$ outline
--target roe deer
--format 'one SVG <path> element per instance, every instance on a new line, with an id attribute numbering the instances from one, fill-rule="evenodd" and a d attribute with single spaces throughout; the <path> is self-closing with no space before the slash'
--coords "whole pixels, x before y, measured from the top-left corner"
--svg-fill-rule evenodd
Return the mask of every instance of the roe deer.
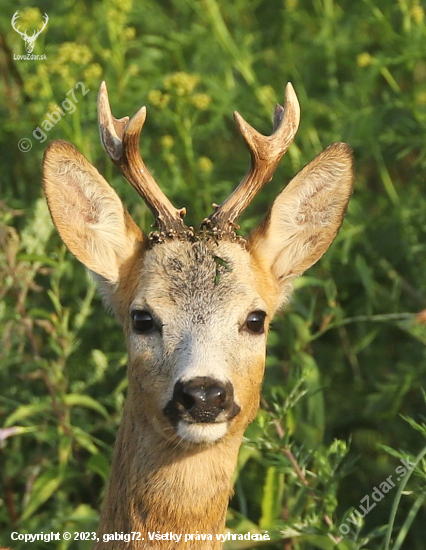
<path id="1" fill-rule="evenodd" d="M 116 442 L 110 478 L 101 515 L 95 550 L 164 549 L 219 549 L 223 545 L 216 535 L 223 532 L 233 473 L 244 430 L 256 415 L 265 363 L 266 340 L 269 324 L 277 309 L 287 302 L 294 280 L 322 256 L 336 236 L 343 219 L 352 188 L 353 179 L 351 150 L 345 143 L 335 143 L 324 150 L 299 173 L 278 196 L 264 219 L 246 240 L 236 235 L 236 220 L 262 186 L 271 180 L 277 165 L 294 138 L 300 119 L 299 103 L 291 84 L 287 84 L 285 106 L 276 105 L 271 136 L 262 136 L 235 112 L 235 122 L 251 153 L 251 167 L 235 191 L 202 222 L 198 232 L 184 224 L 185 209 L 176 210 L 151 177 L 139 153 L 139 137 L 147 115 L 144 107 L 132 118 L 115 119 L 111 113 L 106 87 L 102 82 L 98 98 L 99 128 L 104 149 L 153 212 L 158 230 L 147 236 L 139 229 L 112 188 L 95 169 L 72 145 L 64 141 L 52 141 L 45 152 L 43 171 L 44 187 L 52 218 L 67 248 L 95 275 L 105 300 L 123 326 L 128 352 L 128 393 Z M 103 542 L 103 534 L 141 532 L 140 541 Z M 179 542 L 149 540 L 153 533 L 170 534 L 183 535 Z M 184 542 L 184 533 L 210 534 L 206 542 Z"/>

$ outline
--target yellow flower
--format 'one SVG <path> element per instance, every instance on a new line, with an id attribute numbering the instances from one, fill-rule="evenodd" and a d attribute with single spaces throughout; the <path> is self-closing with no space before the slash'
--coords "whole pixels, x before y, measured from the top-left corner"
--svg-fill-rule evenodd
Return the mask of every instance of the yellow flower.
<path id="1" fill-rule="evenodd" d="M 193 106 L 197 109 L 202 110 L 206 110 L 209 106 L 211 102 L 211 98 L 208 94 L 204 93 L 198 93 L 191 96 L 190 101 Z"/>
<path id="2" fill-rule="evenodd" d="M 107 60 L 111 59 L 113 55 L 112 56 L 112 51 L 109 49 L 105 49 L 107 48 L 103 49 L 101 54 L 104 59 Z"/>
<path id="3" fill-rule="evenodd" d="M 205 156 L 203 156 L 198 159 L 197 163 L 199 170 L 203 173 L 207 175 L 211 173 L 213 169 L 213 165 L 212 160 Z"/>
<path id="4" fill-rule="evenodd" d="M 166 135 L 161 138 L 161 143 L 164 149 L 171 149 L 174 145 L 174 140 L 172 136 L 170 135 Z"/>
<path id="5" fill-rule="evenodd" d="M 58 55 L 56 61 L 57 64 L 60 65 L 71 62 L 80 65 L 87 65 L 91 60 L 93 56 L 91 51 L 87 46 L 78 44 L 73 42 L 65 42 L 59 46 L 58 51 Z"/>
<path id="6" fill-rule="evenodd" d="M 412 18 L 415 23 L 420 24 L 422 23 L 425 17 L 425 13 L 423 7 L 419 5 L 415 5 L 410 9 L 410 14 Z"/>
<path id="7" fill-rule="evenodd" d="M 137 64 L 133 63 L 134 64 L 130 64 L 128 68 L 128 74 L 132 76 L 137 75 L 139 72 L 139 68 Z"/>
<path id="8" fill-rule="evenodd" d="M 67 80 L 70 75 L 69 66 L 64 64 L 63 65 L 57 66 L 56 71 L 63 80 Z"/>
<path id="9" fill-rule="evenodd" d="M 273 87 L 269 85 L 265 85 L 265 86 L 260 87 L 258 91 L 258 96 L 262 103 L 269 103 L 274 104 L 277 102 L 276 95 L 275 91 Z"/>
<path id="10" fill-rule="evenodd" d="M 171 98 L 170 94 L 165 94 L 159 90 L 151 90 L 148 94 L 148 100 L 151 104 L 155 106 L 163 109 L 163 108 L 167 107 L 168 104 Z"/>
<path id="11" fill-rule="evenodd" d="M 148 101 L 155 106 L 157 106 L 161 103 L 162 93 L 160 90 L 151 90 L 148 94 Z"/>
<path id="12" fill-rule="evenodd" d="M 87 81 L 92 81 L 90 82 L 98 81 L 100 78 L 102 74 L 102 68 L 98 63 L 94 63 L 94 64 L 89 65 L 87 69 L 83 72 L 84 78 Z"/>
<path id="13" fill-rule="evenodd" d="M 24 84 L 24 88 L 27 94 L 31 96 L 35 95 L 38 89 L 39 81 L 39 79 L 35 76 L 30 76 L 25 79 Z"/>
<path id="14" fill-rule="evenodd" d="M 177 72 L 173 74 L 168 76 L 164 80 L 164 86 L 166 90 L 174 91 L 178 96 L 182 96 L 191 94 L 195 88 L 199 81 L 199 77 L 197 75 L 193 75 L 183 72 Z"/>
<path id="15" fill-rule="evenodd" d="M 131 40 L 135 38 L 136 36 L 136 29 L 133 27 L 128 27 L 124 29 L 124 36 L 126 40 Z"/>
<path id="16" fill-rule="evenodd" d="M 132 7 L 132 0 L 111 0 L 111 4 L 120 11 L 123 12 L 128 13 L 131 11 Z"/>
<path id="17" fill-rule="evenodd" d="M 27 35 L 31 36 L 33 30 L 36 30 L 36 27 L 42 23 L 42 16 L 38 8 L 27 8 L 26 10 L 19 11 L 17 21 L 15 22 L 15 26 L 18 27 L 21 32 L 27 31 Z"/>
<path id="18" fill-rule="evenodd" d="M 422 92 L 418 92 L 415 97 L 415 100 L 418 105 L 426 105 L 426 91 L 420 91 Z"/>
<path id="19" fill-rule="evenodd" d="M 178 160 L 176 156 L 172 153 L 167 153 L 165 156 L 165 158 L 166 162 L 170 165 L 176 165 L 178 164 Z"/>
<path id="20" fill-rule="evenodd" d="M 357 63 L 359 67 L 363 68 L 368 66 L 372 63 L 373 59 L 371 55 L 367 52 L 362 52 L 364 53 L 359 54 L 357 58 Z"/>
<path id="21" fill-rule="evenodd" d="M 286 0 L 285 3 L 286 10 L 293 11 L 297 8 L 298 4 L 298 0 Z"/>

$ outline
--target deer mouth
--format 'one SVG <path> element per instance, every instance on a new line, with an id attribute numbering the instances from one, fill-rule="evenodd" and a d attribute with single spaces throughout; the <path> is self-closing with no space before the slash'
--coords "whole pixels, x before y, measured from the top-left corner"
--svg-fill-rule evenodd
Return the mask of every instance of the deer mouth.
<path id="1" fill-rule="evenodd" d="M 204 424 L 200 423 L 188 423 L 184 421 L 179 421 L 176 427 L 177 435 L 184 441 L 197 444 L 212 444 L 219 440 L 227 433 L 229 424 L 228 422 Z"/>
<path id="2" fill-rule="evenodd" d="M 198 443 L 211 443 L 223 437 L 227 431 L 229 423 L 241 410 L 234 400 L 233 385 L 229 382 L 224 383 L 209 377 L 197 377 L 187 381 L 178 381 L 175 385 L 172 397 L 163 410 L 163 414 L 167 417 L 175 428 L 177 433 L 183 440 Z"/>

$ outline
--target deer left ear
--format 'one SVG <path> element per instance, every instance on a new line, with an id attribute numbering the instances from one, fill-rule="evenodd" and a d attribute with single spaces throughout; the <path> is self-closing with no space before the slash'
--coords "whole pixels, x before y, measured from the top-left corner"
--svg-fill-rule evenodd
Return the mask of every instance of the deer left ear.
<path id="1" fill-rule="evenodd" d="M 327 148 L 301 170 L 276 199 L 266 217 L 250 236 L 248 245 L 251 252 L 263 265 L 269 268 L 281 291 L 285 291 L 291 279 L 301 274 L 321 258 L 335 238 L 342 223 L 353 186 L 353 161 L 350 147 L 343 143 L 335 143 Z"/>
<path id="2" fill-rule="evenodd" d="M 100 174 L 74 146 L 62 140 L 50 142 L 44 156 L 43 169 L 43 180 L 45 193 L 53 221 L 58 230 L 63 241 L 71 252 L 90 270 L 108 283 L 105 287 L 111 289 L 119 282 L 122 266 L 135 255 L 142 245 L 146 245 L 146 238 L 133 220 L 116 193 Z"/>

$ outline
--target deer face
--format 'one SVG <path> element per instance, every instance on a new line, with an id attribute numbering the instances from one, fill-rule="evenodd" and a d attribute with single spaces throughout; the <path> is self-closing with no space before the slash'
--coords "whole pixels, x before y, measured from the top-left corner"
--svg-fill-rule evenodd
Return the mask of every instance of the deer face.
<path id="1" fill-rule="evenodd" d="M 25 42 L 25 46 L 27 53 L 32 53 L 34 49 L 35 43 L 35 41 L 38 35 L 36 36 L 33 35 L 32 37 L 26 37 L 28 36 L 23 37 Z"/>
<path id="2" fill-rule="evenodd" d="M 341 142 L 328 147 L 301 171 L 278 196 L 264 219 L 243 246 L 234 233 L 235 219 L 260 187 L 272 178 L 272 173 L 294 136 L 298 123 L 299 107 L 292 87 L 287 88 L 286 108 L 276 107 L 273 136 L 263 137 L 237 116 L 236 121 L 252 153 L 252 167 L 234 193 L 204 222 L 198 235 L 182 223 L 184 209 L 176 210 L 154 182 L 138 153 L 138 137 L 145 119 L 145 109 L 140 110 L 131 120 L 112 118 L 104 85 L 99 96 L 101 138 L 106 150 L 154 212 L 160 232 L 148 238 L 138 228 L 111 187 L 74 147 L 63 141 L 52 142 L 46 152 L 44 162 L 44 186 L 53 220 L 66 244 L 82 263 L 96 275 L 105 298 L 123 324 L 129 353 L 129 398 L 134 420 L 140 420 L 174 444 L 211 444 L 229 434 L 241 434 L 257 410 L 265 359 L 266 333 L 275 310 L 286 301 L 294 279 L 318 260 L 331 244 L 341 224 L 352 188 L 352 161 L 349 147 Z"/>
<path id="3" fill-rule="evenodd" d="M 137 267 L 131 268 L 141 274 L 130 293 L 125 279 L 117 291 L 122 306 L 119 315 L 123 322 L 127 336 L 129 355 L 129 380 L 154 428 L 170 439 L 181 438 L 187 442 L 210 443 L 223 436 L 232 422 L 242 431 L 253 418 L 259 404 L 259 392 L 263 375 L 267 329 L 274 310 L 273 297 L 279 294 L 272 280 L 258 270 L 251 254 L 239 244 L 229 242 L 199 241 L 194 243 L 174 241 L 155 246 L 145 254 Z"/>

